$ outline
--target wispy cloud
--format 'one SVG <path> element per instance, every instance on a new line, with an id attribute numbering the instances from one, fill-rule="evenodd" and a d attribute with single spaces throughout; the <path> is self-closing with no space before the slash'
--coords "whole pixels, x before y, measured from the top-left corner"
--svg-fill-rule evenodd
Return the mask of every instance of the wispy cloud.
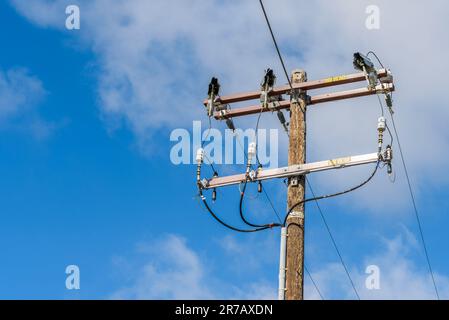
<path id="1" fill-rule="evenodd" d="M 117 290 L 109 297 L 113 299 L 274 299 L 276 293 L 271 283 L 263 279 L 238 284 L 225 281 L 206 259 L 188 245 L 185 239 L 177 235 L 169 235 L 157 240 L 139 245 L 138 253 L 143 259 L 141 265 L 135 266 L 128 281 L 130 283 Z M 129 270 L 126 266 L 130 262 L 122 256 L 116 266 L 124 269 L 129 276 Z"/>
<path id="2" fill-rule="evenodd" d="M 4 72 L 0 70 L 0 120 L 4 121 L 19 115 L 32 111 L 42 100 L 45 96 L 46 93 L 41 82 L 37 77 L 33 76 L 25 69 L 11 69 Z"/>
<path id="3" fill-rule="evenodd" d="M 201 118 L 203 114 L 201 103 L 209 77 L 214 74 L 222 80 L 223 93 L 256 88 L 264 69 L 269 66 L 278 70 L 279 81 L 284 83 L 278 62 L 257 3 L 253 1 L 224 2 L 220 1 L 150 1 L 141 0 L 109 2 L 104 0 L 80 1 L 82 23 L 81 30 L 77 31 L 83 45 L 88 45 L 96 53 L 101 72 L 98 76 L 98 93 L 104 118 L 127 125 L 134 132 L 144 148 L 156 130 L 187 124 L 193 119 Z M 291 0 L 285 0 L 278 3 L 267 1 L 266 5 L 289 68 L 300 66 L 307 70 L 311 79 L 326 77 L 334 74 L 352 72 L 351 57 L 354 51 L 376 50 L 395 74 L 398 92 L 395 98 L 398 124 L 411 169 L 423 174 L 414 178 L 448 183 L 448 178 L 439 174 L 449 156 L 449 131 L 444 120 L 449 116 L 447 94 L 438 83 L 444 83 L 449 67 L 446 57 L 449 53 L 449 44 L 443 41 L 449 22 L 443 14 L 449 5 L 444 1 L 434 1 L 424 14 L 420 4 L 408 1 L 378 1 L 381 17 L 381 30 L 371 31 L 365 28 L 366 6 L 373 4 L 369 1 L 318 1 L 299 4 Z M 315 147 L 309 150 L 309 159 L 324 159 L 357 153 L 371 152 L 375 149 L 376 137 L 375 127 L 379 111 L 376 99 L 365 98 L 310 109 L 309 122 L 309 144 Z M 73 1 L 11 0 L 19 12 L 36 24 L 62 29 L 64 25 L 65 7 Z M 360 171 L 333 179 L 336 188 L 340 189 L 349 182 L 360 180 Z M 276 128 L 278 121 L 268 116 L 265 124 Z M 376 187 L 376 191 L 385 194 L 391 193 L 391 188 Z M 309 17 L 311 12 L 321 12 L 305 24 L 303 17 Z M 251 119 L 239 119 L 239 125 L 248 124 Z M 422 154 L 433 154 L 422 162 Z M 401 173 L 398 182 L 403 182 Z M 323 179 L 317 179 L 324 186 Z"/>
<path id="4" fill-rule="evenodd" d="M 140 268 L 133 284 L 129 287 L 121 289 L 111 296 L 115 299 L 206 299 L 214 297 L 207 285 L 205 271 L 198 255 L 186 245 L 186 240 L 174 235 L 171 235 L 161 240 L 145 245 L 143 252 L 148 254 L 148 262 Z"/>
<path id="5" fill-rule="evenodd" d="M 40 139 L 46 138 L 52 131 L 56 125 L 46 121 L 39 115 L 38 108 L 47 95 L 47 93 L 40 79 L 33 75 L 27 70 L 23 68 L 14 68 L 4 71 L 0 69 L 0 129 L 31 133 L 35 138 Z"/>
<path id="6" fill-rule="evenodd" d="M 428 269 L 421 251 L 421 247 L 417 240 L 407 229 L 392 239 L 380 239 L 383 243 L 383 250 L 366 256 L 362 268 L 350 267 L 350 272 L 361 299 L 368 300 L 384 299 L 388 300 L 403 299 L 437 299 Z M 326 299 L 355 299 L 355 294 L 341 265 L 337 263 L 331 263 L 321 267 L 318 271 L 313 272 L 312 276 Z M 368 274 L 363 273 L 368 265 L 375 265 L 379 267 L 380 273 L 380 290 L 370 290 L 365 285 Z M 449 277 L 436 273 L 436 280 L 441 298 L 445 299 L 449 298 Z M 307 278 L 306 295 L 309 299 L 320 299 L 311 282 Z"/>

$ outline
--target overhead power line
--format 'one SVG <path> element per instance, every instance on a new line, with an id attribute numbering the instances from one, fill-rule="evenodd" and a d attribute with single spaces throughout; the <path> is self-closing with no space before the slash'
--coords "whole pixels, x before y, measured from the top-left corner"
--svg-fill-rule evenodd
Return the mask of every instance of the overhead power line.
<path id="1" fill-rule="evenodd" d="M 348 270 L 338 247 L 326 219 L 319 203 L 316 199 L 315 203 L 319 212 L 323 222 L 332 242 L 335 249 L 346 274 L 349 280 L 353 290 L 358 300 L 360 300 L 360 297 L 352 279 Z M 307 183 L 313 197 L 316 198 L 314 191 L 310 182 L 306 176 L 306 183 Z"/>
<path id="2" fill-rule="evenodd" d="M 421 221 L 419 213 L 417 207 L 413 190 L 412 188 L 408 171 L 400 142 L 397 129 L 395 123 L 393 114 L 391 114 L 392 123 L 400 153 L 401 159 L 403 166 L 407 182 L 409 192 L 418 226 L 418 228 L 422 242 L 426 260 L 431 277 L 436 296 L 439 301 L 440 297 L 436 283 L 433 271 L 428 252 L 427 246 L 424 235 Z"/>
<path id="3" fill-rule="evenodd" d="M 389 108 L 390 115 L 393 126 L 393 131 L 394 131 L 399 150 L 404 171 L 407 182 L 408 189 L 418 227 L 419 232 L 420 236 L 422 242 L 426 260 L 433 285 L 437 299 L 440 300 L 440 295 L 436 283 L 434 275 L 433 270 L 429 256 L 427 246 L 425 239 L 421 221 L 416 202 L 408 171 L 406 164 L 405 158 L 399 138 L 398 131 L 395 123 L 393 111 Z M 382 62 L 376 54 L 375 52 L 371 51 L 367 55 L 372 54 L 383 68 L 385 68 Z M 383 111 L 383 104 L 379 98 L 379 103 Z M 387 127 L 389 131 L 391 130 Z M 390 131 L 391 138 L 392 136 Z"/>
<path id="4" fill-rule="evenodd" d="M 264 5 L 262 0 L 259 0 L 260 5 L 262 9 L 265 19 L 267 25 L 273 41 L 275 47 L 286 78 L 291 89 L 293 92 L 293 89 L 291 81 L 289 76 L 282 56 L 278 45 L 275 37 Z M 305 111 L 301 106 L 301 110 L 304 114 Z"/>
<path id="5" fill-rule="evenodd" d="M 304 268 L 306 272 L 314 287 L 321 299 L 321 300 L 325 300 L 319 288 L 313 278 L 306 265 L 304 263 Z"/>

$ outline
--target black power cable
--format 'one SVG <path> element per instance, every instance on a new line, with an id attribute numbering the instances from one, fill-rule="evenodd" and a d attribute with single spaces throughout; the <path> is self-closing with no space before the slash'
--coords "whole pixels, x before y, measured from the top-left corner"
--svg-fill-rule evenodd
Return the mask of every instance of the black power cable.
<path id="1" fill-rule="evenodd" d="M 275 208 L 272 201 L 264 187 L 262 190 L 270 205 L 277 218 L 280 224 L 282 222 L 281 218 L 279 214 Z M 242 142 L 240 140 L 238 135 L 237 134 L 236 138 L 239 145 L 243 152 L 245 160 L 247 161 L 248 157 L 245 149 Z M 252 164 L 251 167 L 252 168 L 253 168 Z"/>
<path id="2" fill-rule="evenodd" d="M 215 220 L 225 227 L 234 231 L 244 233 L 252 233 L 266 230 L 272 228 L 269 226 L 252 229 L 242 229 L 234 227 L 225 222 L 216 215 L 210 207 L 207 202 L 205 197 L 202 192 L 202 189 L 203 188 L 199 187 L 199 195 L 204 205 L 207 210 Z"/>
<path id="3" fill-rule="evenodd" d="M 421 221 L 417 207 L 413 190 L 411 184 L 405 160 L 399 138 L 397 130 L 394 119 L 393 114 L 391 114 L 392 123 L 400 153 L 403 166 L 407 182 L 411 200 L 413 205 L 415 215 L 418 226 L 418 228 L 423 245 L 423 247 L 426 259 L 434 288 L 437 298 L 437 300 L 440 300 L 439 292 L 436 283 L 428 252 Z"/>
<path id="4" fill-rule="evenodd" d="M 348 270 L 338 247 L 325 217 L 320 205 L 319 204 L 318 200 L 317 199 L 315 202 L 323 222 L 332 242 L 335 249 L 342 265 L 347 276 L 350 282 L 354 292 L 358 299 L 360 301 L 360 297 Z M 305 178 L 311 193 L 314 198 L 316 197 L 314 191 L 310 182 L 309 179 Z"/>
<path id="5" fill-rule="evenodd" d="M 320 200 L 334 197 L 346 194 L 356 190 L 362 187 L 368 183 L 375 175 L 378 169 L 380 161 L 380 159 L 379 159 L 376 164 L 375 168 L 369 178 L 364 181 L 358 185 L 356 186 L 341 192 L 316 197 L 305 199 L 301 201 L 298 202 L 291 207 L 290 208 L 284 219 L 283 227 L 287 225 L 287 220 L 288 218 L 295 208 L 302 204 L 312 201 L 316 201 Z"/>
<path id="6" fill-rule="evenodd" d="M 244 196 L 246 189 L 248 180 L 246 180 L 244 184 L 243 190 L 241 192 L 239 207 L 240 216 L 243 222 L 248 225 L 252 227 L 261 228 L 269 227 L 270 228 L 276 227 L 280 227 L 283 226 L 279 223 L 266 224 L 262 225 L 252 223 L 247 220 L 243 212 L 243 204 Z"/>
<path id="7" fill-rule="evenodd" d="M 280 61 L 285 75 L 289 85 L 292 91 L 293 91 L 293 87 L 289 76 L 283 59 L 278 45 L 271 26 L 262 0 L 259 0 L 260 5 L 262 10 L 273 41 L 275 47 Z M 299 105 L 302 112 L 305 113 L 305 110 L 303 109 L 301 105 Z"/>

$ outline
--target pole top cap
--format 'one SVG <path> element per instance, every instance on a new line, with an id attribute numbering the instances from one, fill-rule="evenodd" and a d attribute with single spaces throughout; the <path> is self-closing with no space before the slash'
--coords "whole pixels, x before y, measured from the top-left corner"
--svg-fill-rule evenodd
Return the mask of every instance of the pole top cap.
<path id="1" fill-rule="evenodd" d="M 302 69 L 294 69 L 292 72 L 292 78 L 293 82 L 297 82 L 306 81 L 307 79 L 307 73 Z"/>

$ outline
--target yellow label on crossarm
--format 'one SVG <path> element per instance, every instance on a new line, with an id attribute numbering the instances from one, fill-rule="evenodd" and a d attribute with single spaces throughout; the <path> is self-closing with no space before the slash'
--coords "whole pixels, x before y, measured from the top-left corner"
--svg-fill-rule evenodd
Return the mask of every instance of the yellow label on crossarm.
<path id="1" fill-rule="evenodd" d="M 324 83 L 325 82 L 328 83 L 332 82 L 341 81 L 346 79 L 348 78 L 344 75 L 339 76 L 332 77 L 325 79 Z"/>
<path id="2" fill-rule="evenodd" d="M 329 161 L 329 165 L 334 166 L 339 166 L 344 165 L 350 162 L 351 161 L 351 157 L 344 157 L 346 158 L 341 158 L 330 160 Z"/>

